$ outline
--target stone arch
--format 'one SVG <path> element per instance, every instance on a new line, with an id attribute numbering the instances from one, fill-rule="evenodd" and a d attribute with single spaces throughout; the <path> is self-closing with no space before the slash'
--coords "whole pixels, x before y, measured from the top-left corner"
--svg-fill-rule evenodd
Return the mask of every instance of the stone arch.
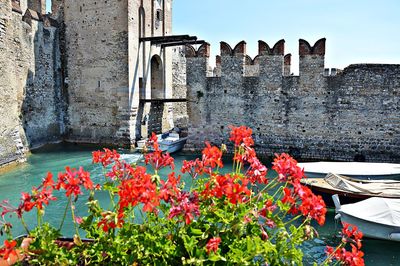
<path id="1" fill-rule="evenodd" d="M 163 64 L 161 59 L 159 55 L 154 55 L 151 59 L 151 99 L 160 99 L 164 98 L 165 94 L 164 89 L 164 85 Z"/>

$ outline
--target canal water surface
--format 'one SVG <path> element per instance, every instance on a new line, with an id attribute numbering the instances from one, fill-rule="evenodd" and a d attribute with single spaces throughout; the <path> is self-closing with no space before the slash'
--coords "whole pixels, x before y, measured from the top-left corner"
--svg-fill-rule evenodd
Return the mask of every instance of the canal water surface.
<path id="1" fill-rule="evenodd" d="M 63 171 L 65 166 L 76 167 L 83 166 L 85 170 L 90 171 L 94 183 L 101 183 L 103 179 L 103 173 L 101 167 L 91 165 L 91 152 L 97 148 L 79 146 L 68 144 L 59 144 L 36 151 L 28 157 L 27 162 L 7 172 L 0 173 L 0 202 L 4 199 L 9 199 L 12 204 L 18 204 L 21 191 L 30 191 L 32 186 L 37 186 L 48 171 L 52 172 L 56 177 L 57 173 Z M 305 265 L 311 265 L 313 261 L 320 261 L 324 259 L 324 250 L 326 245 L 336 245 L 340 239 L 336 237 L 340 227 L 334 220 L 334 210 L 329 210 L 326 223 L 323 227 L 317 227 L 319 232 L 319 237 L 311 241 L 305 243 L 302 247 L 305 254 Z M 365 254 L 366 265 L 400 265 L 400 242 L 394 242 L 364 239 L 362 249 Z M 66 200 L 59 200 L 52 202 L 46 209 L 45 220 L 54 225 L 60 224 L 64 211 Z M 176 167 L 176 169 L 180 169 L 183 160 L 193 159 L 195 156 L 178 154 L 174 155 Z M 133 161 L 137 158 L 138 154 L 133 154 L 124 150 L 119 150 L 126 161 Z M 14 226 L 13 231 L 14 236 L 25 233 L 18 221 L 13 221 Z M 72 223 L 66 223 L 62 233 L 66 236 L 71 236 L 73 229 Z M 78 203 L 77 210 L 79 216 L 85 216 L 86 212 L 86 208 L 84 202 Z M 102 204 L 106 204 L 109 195 L 98 193 L 96 196 Z M 27 218 L 27 223 L 31 225 L 37 224 L 33 214 Z M 229 162 L 224 162 L 227 166 L 229 169 Z M 4 238 L 0 236 L 1 244 Z M 71 221 L 70 217 L 67 221 Z"/>

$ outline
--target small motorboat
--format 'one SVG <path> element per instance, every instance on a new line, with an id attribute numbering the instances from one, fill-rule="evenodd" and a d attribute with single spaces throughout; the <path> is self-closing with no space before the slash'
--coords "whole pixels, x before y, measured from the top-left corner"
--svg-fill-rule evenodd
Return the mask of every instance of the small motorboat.
<path id="1" fill-rule="evenodd" d="M 323 161 L 321 162 L 310 162 L 298 163 L 298 167 L 304 168 L 305 173 L 307 177 L 323 177 L 330 173 L 334 173 L 350 177 L 366 179 L 400 179 L 400 164 L 384 163 L 355 162 L 329 162 Z"/>
<path id="2" fill-rule="evenodd" d="M 157 135 L 158 141 L 160 148 L 163 152 L 173 153 L 183 149 L 188 137 L 182 137 L 178 134 L 180 133 L 172 132 L 166 132 L 168 133 L 159 134 Z M 138 150 L 141 150 L 146 145 L 147 139 L 142 139 L 137 142 Z M 151 151 L 151 147 L 147 147 L 150 148 Z"/>
<path id="3" fill-rule="evenodd" d="M 300 181 L 302 184 L 308 187 L 316 194 L 322 196 L 327 206 L 331 207 L 335 206 L 331 196 L 335 194 L 339 195 L 343 203 L 353 203 L 372 197 L 376 197 L 395 198 L 400 199 L 400 180 L 362 180 L 336 174 L 329 173 L 323 178 L 316 177 L 314 178 L 305 178 Z"/>
<path id="4" fill-rule="evenodd" d="M 341 205 L 339 199 L 339 195 L 333 195 L 332 197 L 335 204 L 336 214 L 335 219 L 340 219 L 342 223 L 348 223 L 357 226 L 362 233 L 366 237 L 385 240 L 400 241 L 400 199 L 394 199 L 374 197 L 361 201 L 357 203 Z"/>
<path id="5" fill-rule="evenodd" d="M 178 133 L 164 133 L 163 135 L 162 133 L 158 140 L 160 147 L 161 150 L 165 152 L 172 153 L 176 152 L 182 149 L 183 149 L 188 137 L 180 137 Z"/>

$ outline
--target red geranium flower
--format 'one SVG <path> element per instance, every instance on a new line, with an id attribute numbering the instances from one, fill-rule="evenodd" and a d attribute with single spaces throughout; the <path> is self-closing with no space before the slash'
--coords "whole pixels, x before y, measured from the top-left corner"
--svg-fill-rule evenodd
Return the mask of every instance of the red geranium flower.
<path id="1" fill-rule="evenodd" d="M 55 187 L 58 190 L 62 189 L 61 188 L 66 190 L 66 196 L 68 197 L 73 194 L 76 198 L 78 195 L 83 194 L 80 186 L 84 186 L 87 189 L 93 189 L 93 183 L 91 179 L 90 178 L 90 173 L 85 171 L 84 171 L 82 167 L 80 167 L 78 171 L 74 168 L 71 169 L 71 168 L 67 166 L 66 168 L 66 172 L 64 173 L 59 173 L 58 177 L 58 181 Z"/>
<path id="2" fill-rule="evenodd" d="M 199 216 L 200 215 L 199 206 L 199 202 L 198 193 L 194 192 L 190 194 L 187 192 L 180 192 L 177 196 L 172 202 L 172 206 L 168 218 L 171 219 L 176 216 L 183 216 L 184 219 L 186 224 L 190 224 L 194 218 L 195 216 Z"/>
<path id="3" fill-rule="evenodd" d="M 275 154 L 276 158 L 274 160 L 272 169 L 276 171 L 278 174 L 278 180 L 281 182 L 287 182 L 296 183 L 300 182 L 300 179 L 304 177 L 304 169 L 302 169 L 297 165 L 297 161 L 294 159 L 289 155 L 285 153 L 279 154 L 281 155 Z"/>
<path id="4" fill-rule="evenodd" d="M 220 198 L 225 197 L 230 203 L 234 204 L 241 203 L 245 201 L 247 197 L 251 195 L 251 192 L 248 187 L 249 182 L 246 178 L 242 178 L 238 175 L 227 174 L 225 175 L 217 175 L 213 176 L 210 181 L 205 184 L 205 188 L 202 193 L 201 193 L 203 197 L 208 198 L 213 197 Z"/>
<path id="5" fill-rule="evenodd" d="M 113 162 L 112 161 L 116 162 L 119 161 L 120 157 L 120 155 L 116 150 L 112 150 L 105 148 L 104 147 L 104 152 L 102 151 L 94 151 L 92 154 L 93 159 L 93 163 L 102 163 L 103 166 L 106 166 Z"/>
<path id="6" fill-rule="evenodd" d="M 168 175 L 168 179 L 167 181 L 161 180 L 160 182 L 161 184 L 160 193 L 159 197 L 165 201 L 165 202 L 169 202 L 171 198 L 173 198 L 177 196 L 180 192 L 180 188 L 178 186 L 180 182 L 181 177 L 178 175 L 178 177 L 175 177 L 175 172 L 173 172 Z"/>
<path id="7" fill-rule="evenodd" d="M 97 226 L 103 230 L 104 232 L 108 232 L 110 229 L 114 229 L 118 227 L 118 228 L 122 227 L 123 224 L 122 213 L 117 214 L 113 212 L 107 211 L 101 213 L 102 219 L 98 222 Z"/>
<path id="8" fill-rule="evenodd" d="M 209 142 L 205 142 L 206 146 L 206 148 L 204 148 L 202 152 L 203 156 L 203 165 L 205 166 L 209 166 L 212 168 L 218 167 L 222 168 L 223 167 L 222 158 L 222 152 L 219 148 L 215 146 L 211 146 Z"/>
<path id="9" fill-rule="evenodd" d="M 349 242 L 347 241 L 355 243 L 357 246 L 357 248 L 361 248 L 362 244 L 361 245 L 361 240 L 363 236 L 363 232 L 359 231 L 357 226 L 346 223 L 343 223 L 343 227 L 342 232 L 344 240 L 342 241 Z"/>
<path id="10" fill-rule="evenodd" d="M 4 260 L 7 260 L 10 256 L 11 255 L 18 256 L 16 251 L 15 247 L 17 243 L 15 240 L 10 241 L 6 240 L 4 241 L 4 245 L 0 250 L 0 256 L 2 256 Z"/>
<path id="11" fill-rule="evenodd" d="M 229 126 L 230 130 L 231 128 L 230 139 L 233 143 L 234 141 L 235 146 L 240 146 L 243 142 L 244 146 L 245 146 L 249 147 L 255 144 L 251 136 L 252 135 L 252 131 L 251 129 L 244 126 L 237 127 L 233 126 Z"/>
<path id="12" fill-rule="evenodd" d="M 145 167 L 139 166 L 135 168 L 132 168 L 131 177 L 130 179 L 123 180 L 118 187 L 119 203 L 119 211 L 123 212 L 124 208 L 129 207 L 129 206 L 134 207 L 140 203 L 144 204 L 143 205 L 143 211 L 147 212 L 151 211 L 152 212 L 157 210 L 155 209 L 159 204 L 159 198 L 157 190 L 157 185 L 153 183 L 151 175 L 147 174 Z"/>
<path id="13" fill-rule="evenodd" d="M 210 239 L 206 245 L 206 250 L 208 254 L 212 251 L 212 252 L 216 253 L 218 251 L 219 245 L 221 241 L 221 238 L 219 237 L 214 237 Z"/>

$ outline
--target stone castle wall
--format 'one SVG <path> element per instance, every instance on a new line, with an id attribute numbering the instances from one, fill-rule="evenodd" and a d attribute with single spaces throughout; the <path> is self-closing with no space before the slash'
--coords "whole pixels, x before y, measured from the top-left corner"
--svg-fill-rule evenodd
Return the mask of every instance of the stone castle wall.
<path id="1" fill-rule="evenodd" d="M 60 69 L 58 37 L 58 29 L 50 24 L 49 18 L 32 9 L 27 9 L 29 1 L 12 1 L 1 1 L 0 6 L 0 96 L 1 101 L 0 110 L 0 165 L 16 160 L 22 160 L 26 151 L 30 148 L 54 141 L 59 141 L 63 133 L 61 100 L 62 94 L 60 87 Z"/>
<path id="2" fill-rule="evenodd" d="M 28 149 L 56 141 L 108 144 L 127 147 L 135 144 L 137 138 L 146 137 L 152 131 L 166 131 L 173 126 L 172 105 L 168 103 L 160 105 L 152 102 L 142 103 L 141 99 L 172 98 L 172 50 L 153 43 L 149 40 L 141 41 L 142 37 L 164 36 L 172 34 L 172 0 L 154 0 L 148 1 L 132 0 L 110 1 L 86 0 L 52 0 L 52 14 L 45 15 L 46 0 L 5 0 L 0 3 L 0 165 L 23 158 Z M 156 60 L 160 66 L 153 64 Z"/>
<path id="3" fill-rule="evenodd" d="M 189 130 L 189 139 L 186 146 L 187 150 L 201 151 L 204 140 L 212 141 L 216 144 L 227 143 L 229 131 L 228 125 L 245 125 L 253 129 L 257 150 L 267 156 L 271 156 L 275 153 L 288 152 L 297 158 L 323 160 L 356 160 L 400 162 L 400 103 L 399 99 L 400 87 L 400 65 L 375 65 L 371 64 L 351 65 L 342 71 L 324 69 L 325 39 L 321 39 L 312 47 L 306 41 L 300 40 L 299 46 L 300 64 L 300 76 L 290 76 L 290 55 L 284 55 L 284 40 L 279 41 L 272 49 L 264 42 L 259 42 L 259 55 L 251 61 L 246 54 L 246 44 L 242 42 L 232 49 L 228 44 L 221 42 L 221 54 L 218 58 L 213 77 L 208 77 L 209 44 L 205 44 L 197 50 L 190 46 L 186 48 Z"/>

